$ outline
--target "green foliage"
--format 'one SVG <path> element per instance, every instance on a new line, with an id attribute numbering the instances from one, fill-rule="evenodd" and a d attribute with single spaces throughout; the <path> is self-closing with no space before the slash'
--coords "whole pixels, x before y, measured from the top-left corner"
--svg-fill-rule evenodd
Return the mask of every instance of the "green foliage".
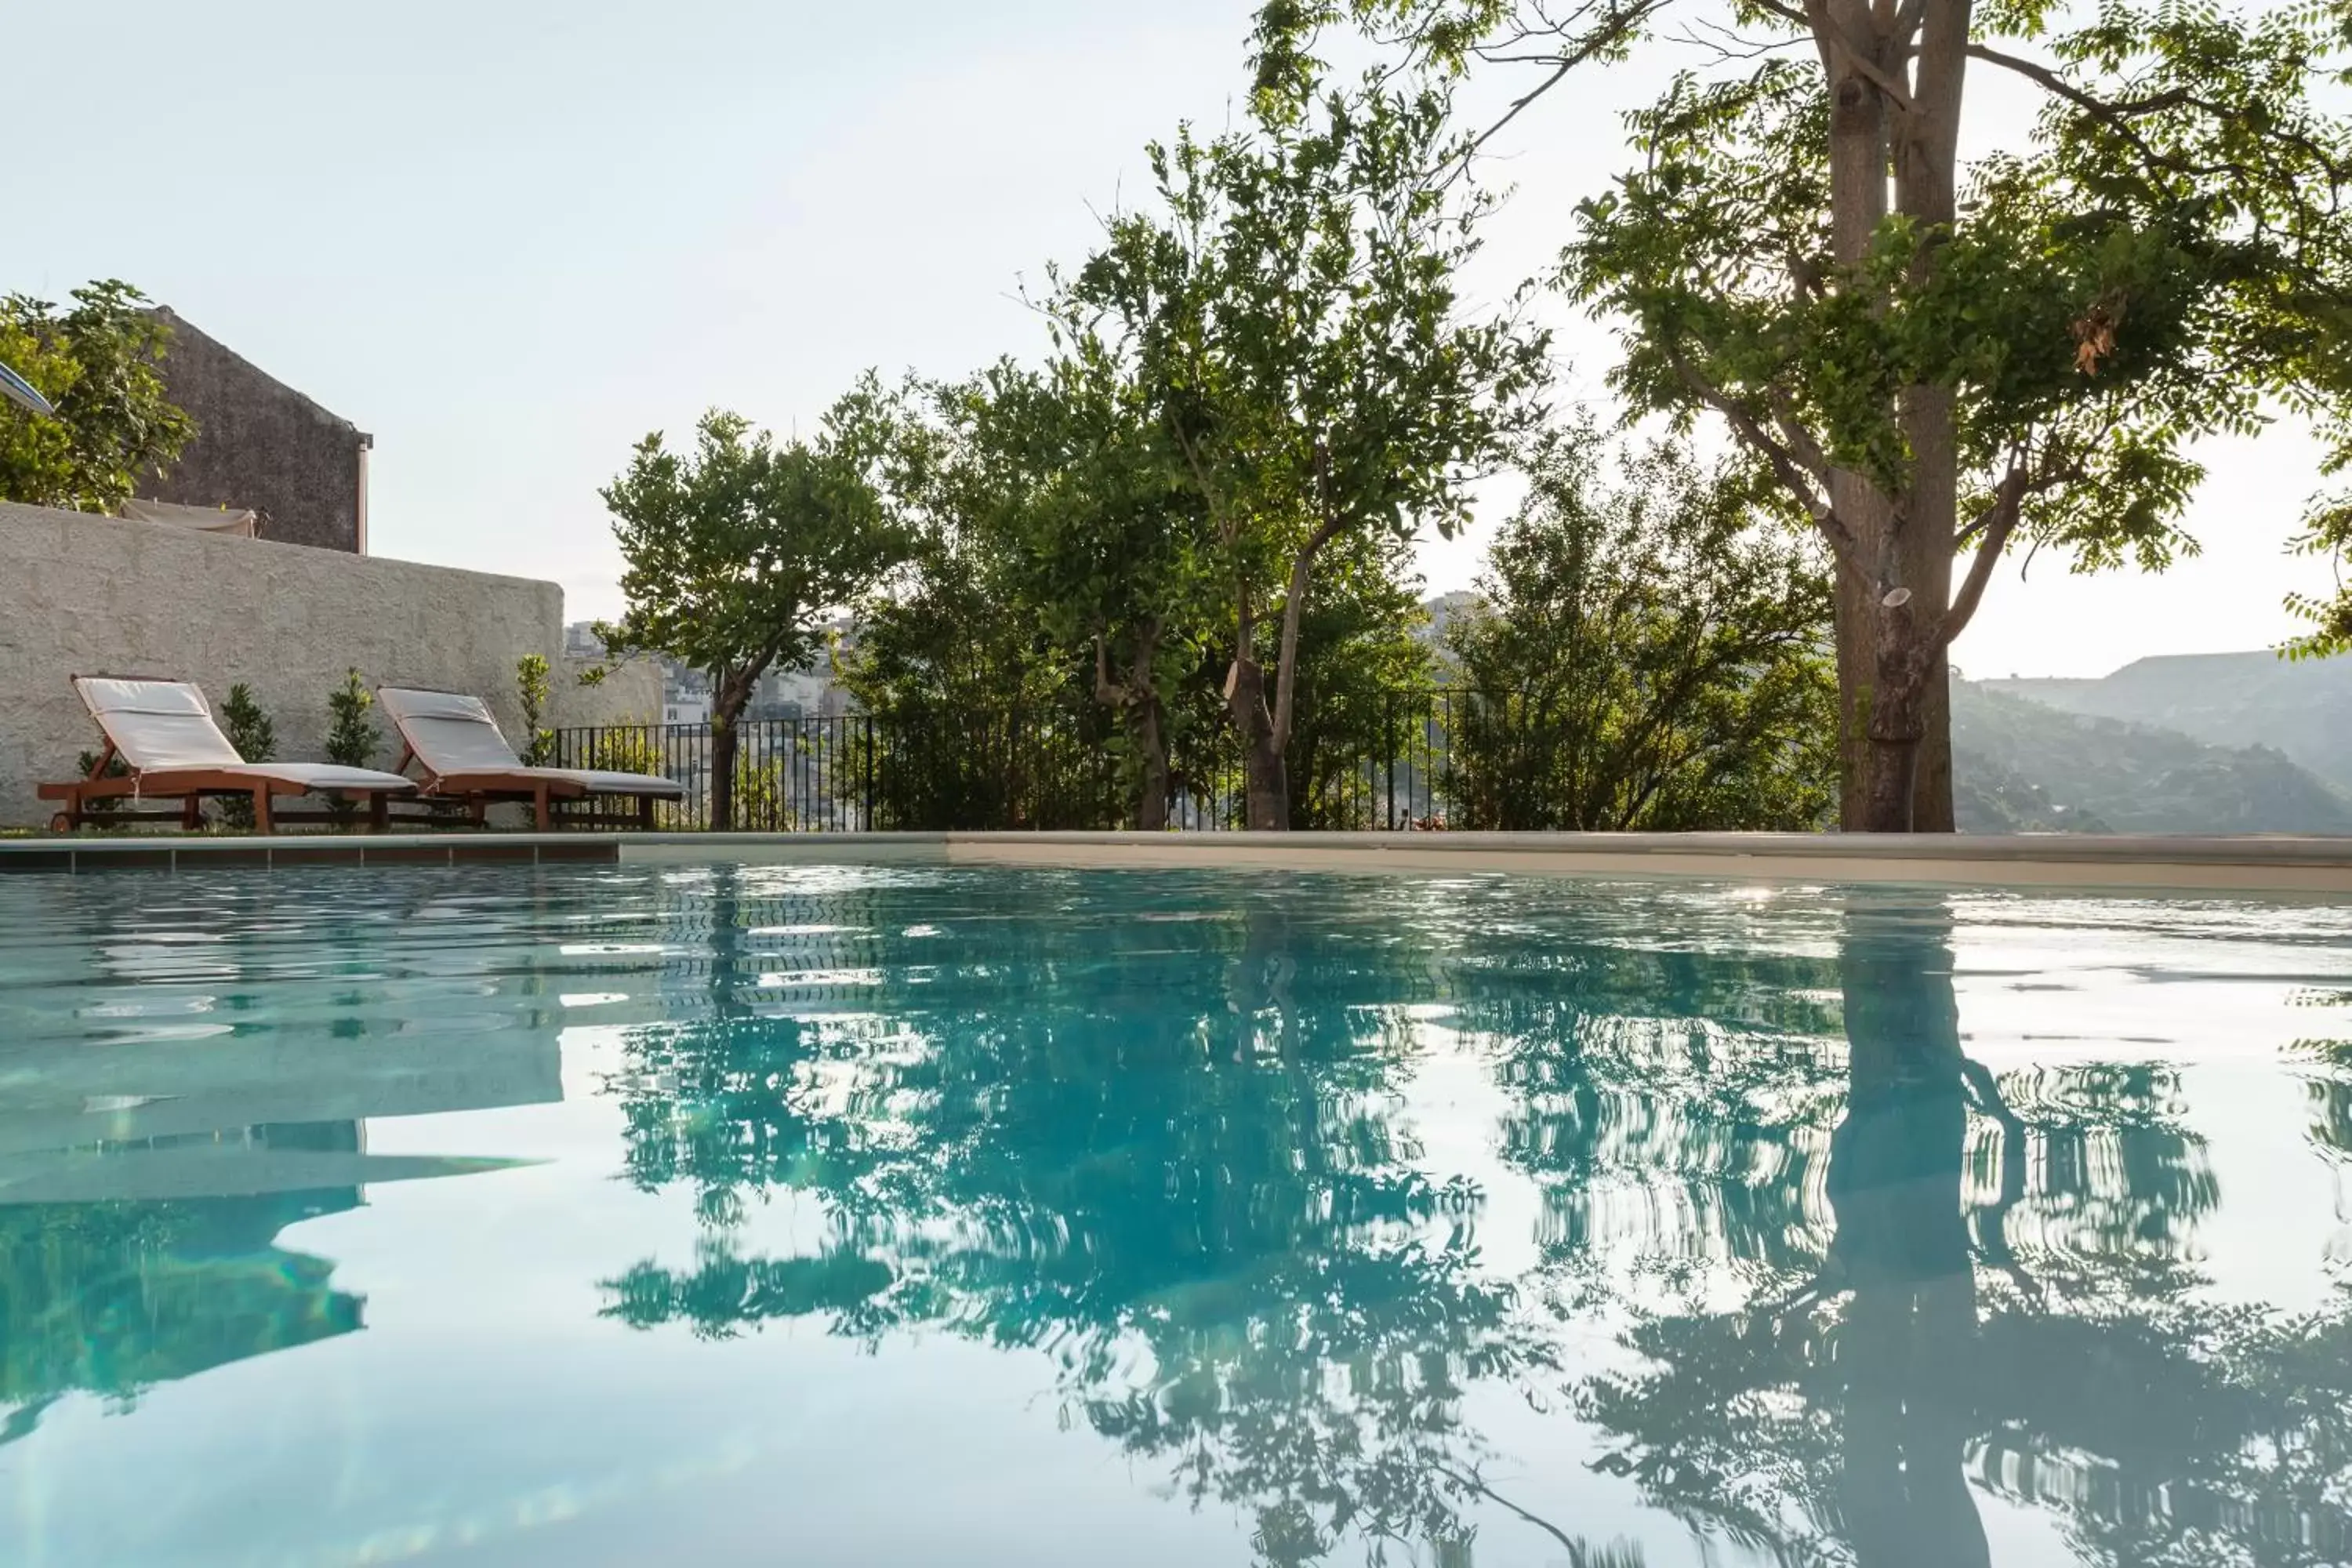
<path id="1" fill-rule="evenodd" d="M 1547 372 L 1544 339 L 1507 317 L 1471 321 L 1455 290 L 1458 269 L 1475 255 L 1486 197 L 1438 177 L 1454 153 L 1447 100 L 1435 89 L 1393 90 L 1375 80 L 1206 142 L 1184 127 L 1172 142 L 1150 147 L 1157 209 L 1115 216 L 1104 247 L 1069 280 L 1055 307 L 1065 339 L 1115 372 L 1160 426 L 1206 528 L 1210 579 L 1226 586 L 1234 675 L 1227 707 L 1255 757 L 1254 824 L 1279 827 L 1288 817 L 1284 763 L 1296 721 L 1298 629 L 1322 576 L 1321 555 L 1341 539 L 1409 539 L 1423 525 L 1450 535 L 1467 516 L 1469 484 L 1495 463 L 1507 437 L 1530 420 Z M 1258 627 L 1278 619 L 1282 627 L 1268 679 Z"/>
<path id="2" fill-rule="evenodd" d="M 325 748 L 329 762 L 341 766 L 364 769 L 371 766 L 383 741 L 382 730 L 369 718 L 375 702 L 356 668 L 347 671 L 346 680 L 327 696 L 330 723 Z"/>
<path id="3" fill-rule="evenodd" d="M 647 726 L 623 726 L 602 731 L 593 741 L 583 766 L 588 769 L 661 777 L 669 775 L 669 763 L 657 731 Z M 656 804 L 655 826 L 665 832 L 683 829 L 689 819 L 683 803 L 663 799 Z"/>
<path id="4" fill-rule="evenodd" d="M 1288 753 L 1292 784 L 1288 825 L 1296 830 L 1346 830 L 1385 825 L 1388 808 L 1377 792 L 1386 780 L 1380 761 L 1405 750 L 1434 689 L 1429 649 L 1421 634 L 1426 620 L 1410 569 L 1411 547 L 1391 538 L 1371 537 L 1344 541 L 1331 552 L 1320 589 L 1309 602 L 1301 624 L 1297 714 Z"/>
<path id="5" fill-rule="evenodd" d="M 1608 191 L 1580 206 L 1559 280 L 1570 296 L 1620 327 L 1625 353 L 1612 378 L 1638 413 L 1719 417 L 1822 533 L 1853 596 L 1839 624 L 1850 749 L 1848 826 L 1899 828 L 1937 804 L 1904 788 L 1928 733 L 1945 657 L 2010 550 L 2051 548 L 2080 570 L 2164 566 L 2197 547 L 2182 528 L 2203 437 L 2254 432 L 2279 408 L 2312 420 L 2330 447 L 2329 471 L 2352 468 L 2352 122 L 2336 106 L 2352 38 L 2336 5 L 2254 7 L 2122 0 L 2069 12 L 2032 0 L 1975 6 L 1799 7 L 1732 0 L 1698 25 L 1750 37 L 1627 118 L 1637 162 Z M 1508 61 L 1545 70 L 1513 114 L 1590 62 L 1617 58 L 1660 36 L 1664 0 L 1607 0 L 1565 7 L 1496 0 L 1276 0 L 1261 16 L 1262 89 L 1291 102 L 1318 29 L 1347 17 L 1444 72 Z M 1965 89 L 2000 79 L 2037 94 L 2042 109 L 2023 144 L 1969 160 Z M 2333 597 L 2305 592 L 2288 603 L 2313 628 L 2290 651 L 2309 656 L 2345 647 L 2352 610 L 2340 581 Z M 2314 508 L 2303 548 L 2341 563 L 2352 540 L 2338 498 Z"/>
<path id="6" fill-rule="evenodd" d="M 879 728 L 877 809 L 898 825 L 1110 826 L 1136 820 L 1138 791 L 1151 786 L 1133 709 L 1149 701 L 1171 786 L 1230 788 L 1240 763 L 1221 695 L 1232 610 L 1180 569 L 1152 584 L 1150 513 L 1121 522 L 1117 507 L 1083 499 L 1099 469 L 1080 476 L 1002 437 L 1016 415 L 994 400 L 1040 395 L 1042 382 L 1010 374 L 944 392 L 939 412 L 905 439 L 924 448 L 902 471 L 927 474 L 920 546 L 906 570 L 860 606 L 858 638 L 838 665 L 845 683 Z M 1338 541 L 1300 626 L 1298 715 L 1292 748 L 1299 779 L 1289 820 L 1298 827 L 1369 825 L 1370 805 L 1360 767 L 1427 686 L 1426 654 L 1412 636 L 1420 615 L 1405 570 L 1410 551 L 1389 536 Z M 1120 578 L 1122 529 L 1139 552 L 1135 577 Z M 1199 512 L 1171 500 L 1171 531 Z M 1139 674 L 1134 653 L 1144 637 L 1150 657 Z M 1093 643 L 1098 626 L 1106 643 L 1100 668 Z M 1070 555 L 1054 560 L 1055 541 L 1070 544 Z"/>
<path id="7" fill-rule="evenodd" d="M 0 298 L 0 357 L 48 398 L 58 412 L 53 419 L 0 403 L 0 500 L 93 511 L 110 511 L 166 469 L 195 433 L 190 419 L 167 401 L 156 362 L 167 352 L 171 331 L 146 310 L 146 298 L 128 285 L 110 279 L 74 290 L 69 310 L 18 293 Z"/>
<path id="8" fill-rule="evenodd" d="M 95 751 L 84 750 L 78 753 L 76 762 L 77 776 L 87 779 L 98 766 L 100 753 Z M 130 770 L 127 763 L 119 755 L 109 758 L 103 777 L 108 778 L 128 777 Z"/>
<path id="9" fill-rule="evenodd" d="M 735 763 L 733 800 L 737 824 L 747 830 L 784 831 L 793 827 L 794 817 L 791 788 L 783 762 L 744 754 Z"/>
<path id="10" fill-rule="evenodd" d="M 276 760 L 277 742 L 274 722 L 263 712 L 249 686 L 240 681 L 232 685 L 221 710 L 226 735 L 241 758 L 248 763 L 257 763 Z M 253 826 L 253 805 L 248 798 L 231 796 L 215 803 L 223 821 L 231 827 L 243 828 Z"/>
<path id="11" fill-rule="evenodd" d="M 1011 744 L 1017 721 L 1115 757 L 1115 765 L 1061 781 L 1062 811 L 1090 818 L 1103 789 L 1122 786 L 1145 820 L 1153 793 L 1166 794 L 1167 756 L 1182 707 L 1176 687 L 1198 668 L 1205 617 L 1214 613 L 1199 568 L 1199 509 L 1173 481 L 1165 444 L 1095 346 L 1081 342 L 1039 374 L 1005 363 L 963 383 L 912 387 L 901 403 L 887 468 L 894 506 L 913 521 L 919 542 L 907 569 L 862 605 L 859 642 L 843 669 L 865 709 L 918 744 L 891 773 L 912 785 L 914 769 L 937 774 L 920 798 L 941 803 L 967 784 L 988 796 L 998 789 L 968 775 L 992 752 L 950 737 L 995 726 Z M 1012 777 L 990 811 L 1027 798 L 1032 781 Z M 1107 820 L 1072 825 L 1115 826 L 1123 815 L 1112 800 Z M 1033 768 L 1017 755 L 1006 758 L 1016 773 Z"/>
<path id="12" fill-rule="evenodd" d="M 550 663 L 542 654 L 526 654 L 519 659 L 516 671 L 518 699 L 523 713 L 527 744 L 523 758 L 525 764 L 536 767 L 551 766 L 555 757 L 556 738 L 552 730 L 543 727 L 541 721 L 551 696 Z"/>
<path id="13" fill-rule="evenodd" d="M 1530 500 L 1495 542 L 1480 607 L 1448 628 L 1460 684 L 1451 707 L 1449 791 L 1466 827 L 1572 830 L 1814 829 L 1836 803 L 1835 685 L 1825 654 L 1832 609 L 1819 555 L 1759 512 L 1754 474 L 1704 466 L 1677 446 L 1661 445 L 1626 456 L 1614 481 L 1604 471 L 1607 447 L 1579 429 L 1545 442 L 1530 467 Z"/>
<path id="14" fill-rule="evenodd" d="M 593 770 L 637 773 L 643 775 L 664 776 L 666 769 L 662 748 L 654 731 L 645 727 L 623 727 L 604 731 L 591 744 L 587 767 Z"/>
<path id="15" fill-rule="evenodd" d="M 701 420 L 692 454 L 672 452 L 658 431 L 638 444 L 627 470 L 602 491 L 625 564 L 621 584 L 629 605 L 622 620 L 595 628 L 610 652 L 667 656 L 714 676 L 714 688 L 747 686 L 779 660 L 789 668 L 805 661 L 823 645 L 822 612 L 850 601 L 902 556 L 903 543 L 867 476 L 860 424 L 878 396 L 868 386 L 834 407 L 816 439 L 781 446 L 739 416 L 714 410 Z"/>
<path id="16" fill-rule="evenodd" d="M 762 674 L 774 666 L 799 667 L 824 645 L 824 614 L 865 592 L 907 552 L 906 531 L 884 506 L 877 483 L 893 419 L 893 404 L 870 377 L 827 413 L 816 439 L 781 445 L 738 416 L 714 410 L 702 419 L 692 454 L 672 453 L 657 431 L 638 444 L 628 469 L 603 491 L 625 564 L 622 585 L 629 607 L 620 622 L 596 627 L 611 656 L 667 655 L 709 673 L 711 681 L 717 773 L 712 819 L 719 829 L 731 826 L 735 726 Z"/>
<path id="17" fill-rule="evenodd" d="M 277 738 L 273 722 L 261 709 L 249 686 L 242 682 L 232 684 L 222 709 L 226 735 L 245 763 L 255 763 L 271 762 L 277 757 Z"/>

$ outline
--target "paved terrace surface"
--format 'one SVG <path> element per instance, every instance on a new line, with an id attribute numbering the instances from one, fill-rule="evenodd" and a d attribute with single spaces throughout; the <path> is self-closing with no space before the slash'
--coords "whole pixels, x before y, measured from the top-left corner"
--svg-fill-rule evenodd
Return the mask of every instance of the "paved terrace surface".
<path id="1" fill-rule="evenodd" d="M 1718 880 L 2352 896 L 2352 838 L 1711 835 L 1625 835 L 1468 833 L 1102 833 L 521 835 L 479 834 L 204 837 L 38 838 L 0 842 L 0 872 L 190 871 L 230 868 L 279 869 L 350 865 L 848 863 L 1123 868 L 1247 868 L 1357 873 L 1527 873 L 1612 878 L 1670 876 Z"/>

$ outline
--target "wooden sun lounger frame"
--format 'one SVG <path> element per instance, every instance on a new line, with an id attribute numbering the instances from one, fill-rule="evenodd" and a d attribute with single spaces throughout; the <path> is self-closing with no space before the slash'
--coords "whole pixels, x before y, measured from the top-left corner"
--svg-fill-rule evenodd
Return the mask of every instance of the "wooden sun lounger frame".
<path id="1" fill-rule="evenodd" d="M 63 804 L 51 819 L 52 831 L 71 832 L 84 826 L 110 826 L 174 822 L 185 832 L 202 827 L 201 805 L 205 798 L 246 798 L 251 805 L 255 833 L 270 836 L 280 826 L 305 825 L 350 826 L 357 815 L 331 810 L 288 811 L 276 808 L 274 798 L 318 794 L 365 806 L 366 831 L 383 833 L 389 824 L 389 791 L 379 789 L 318 790 L 289 780 L 260 778 L 222 768 L 171 768 L 146 773 L 133 768 L 120 776 L 107 776 L 121 756 L 112 737 L 99 721 L 102 745 L 86 776 L 69 783 L 37 784 L 37 798 Z M 74 679 L 141 681 L 160 684 L 183 684 L 173 678 L 89 673 Z M 122 809 L 110 802 L 179 801 L 177 811 L 151 812 Z"/>
<path id="2" fill-rule="evenodd" d="M 487 826 L 487 810 L 492 804 L 519 803 L 530 806 L 535 831 L 551 832 L 562 827 L 654 829 L 656 795 L 635 795 L 636 809 L 626 813 L 569 808 L 580 805 L 592 798 L 587 787 L 572 781 L 531 777 L 525 773 L 478 771 L 436 775 L 407 748 L 394 771 L 405 773 L 411 762 L 417 763 L 425 805 L 446 804 L 463 807 L 472 826 Z"/>
<path id="3" fill-rule="evenodd" d="M 446 803 L 464 807 L 472 826 L 487 826 L 487 810 L 491 804 L 520 803 L 530 805 L 535 830 L 548 833 L 563 827 L 655 829 L 657 795 L 650 794 L 604 798 L 635 798 L 637 807 L 629 813 L 564 808 L 581 805 L 592 797 L 587 786 L 575 781 L 538 776 L 529 771 L 470 770 L 445 774 L 436 773 L 404 738 L 402 756 L 393 771 L 405 775 L 412 763 L 419 769 L 419 784 L 426 805 Z"/>
<path id="4" fill-rule="evenodd" d="M 56 831 L 72 831 L 83 826 L 115 826 L 176 821 L 183 829 L 193 831 L 202 826 L 201 804 L 207 797 L 243 797 L 250 800 L 256 832 L 268 836 L 282 824 L 347 824 L 352 817 L 331 811 L 282 811 L 273 806 L 273 797 L 314 793 L 293 781 L 260 778 L 217 769 L 170 769 L 151 777 L 136 772 L 109 778 L 108 771 L 119 754 L 109 737 L 87 776 L 72 783 L 38 784 L 37 798 L 63 803 L 64 807 L 51 818 Z M 384 790 L 340 790 L 322 793 L 367 805 L 366 830 L 382 833 L 388 826 L 389 796 Z M 106 802 L 149 800 L 181 802 L 177 812 L 144 812 L 107 807 Z"/>

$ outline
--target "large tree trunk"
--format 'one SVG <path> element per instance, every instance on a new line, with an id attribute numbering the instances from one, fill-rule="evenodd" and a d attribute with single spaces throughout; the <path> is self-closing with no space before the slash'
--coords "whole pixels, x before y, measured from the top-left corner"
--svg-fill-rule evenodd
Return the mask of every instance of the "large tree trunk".
<path id="1" fill-rule="evenodd" d="M 761 670 L 727 673 L 714 672 L 711 742 L 710 829 L 719 833 L 734 830 L 735 789 L 740 752 L 740 719 L 756 688 Z"/>
<path id="2" fill-rule="evenodd" d="M 1873 740 L 1882 726 L 1879 681 L 1885 590 L 1878 585 L 1891 569 L 1895 522 L 1894 501 L 1868 474 L 1838 468 L 1830 476 L 1830 502 L 1850 538 L 1853 559 L 1840 574 L 1835 626 L 1841 693 L 1842 819 L 1847 830 L 1885 829 L 1885 804 L 1894 790 L 1883 773 L 1888 761 Z M 1888 209 L 1888 110 L 1880 89 L 1846 47 L 1823 36 L 1819 41 L 1831 100 L 1829 150 L 1832 186 L 1832 249 L 1843 288 L 1851 288 Z M 1868 0 L 1832 0 L 1832 32 L 1851 39 L 1876 37 Z M 1908 811 L 1904 810 L 1895 826 L 1908 828 Z"/>
<path id="3" fill-rule="evenodd" d="M 1263 670 L 1254 658 L 1254 624 L 1247 589 L 1243 590 L 1239 654 L 1228 693 L 1229 704 L 1246 704 L 1235 709 L 1249 761 L 1249 818 L 1253 831 L 1288 831 L 1292 826 L 1288 753 L 1295 727 L 1298 662 L 1305 607 L 1311 586 L 1313 567 L 1320 551 L 1341 532 L 1342 519 L 1328 515 L 1292 558 L 1279 637 L 1275 691 L 1269 702 Z"/>
<path id="4" fill-rule="evenodd" d="M 1253 658 L 1238 659 L 1228 679 L 1228 708 L 1243 743 L 1245 769 L 1245 825 L 1251 831 L 1286 831 L 1289 826 L 1289 789 L 1285 751 L 1277 742 L 1265 689 L 1265 671 Z"/>
<path id="5" fill-rule="evenodd" d="M 1245 772 L 1245 826 L 1252 831 L 1286 831 L 1289 825 L 1289 795 L 1284 738 L 1277 729 L 1276 716 L 1267 699 L 1265 670 L 1255 658 L 1255 611 L 1249 589 L 1244 584 L 1238 597 L 1235 658 L 1228 676 L 1224 695 L 1228 710 L 1243 745 Z M 1295 632 L 1286 651 L 1295 655 Z"/>
<path id="6" fill-rule="evenodd" d="M 1109 679 L 1108 636 L 1098 633 L 1096 638 L 1096 692 L 1097 700 L 1115 709 L 1140 763 L 1135 820 L 1139 831 L 1163 831 L 1169 824 L 1172 775 L 1156 667 L 1162 624 L 1155 617 L 1137 626 L 1129 674 L 1124 685 Z"/>
<path id="7" fill-rule="evenodd" d="M 1954 829 L 1947 658 L 1939 640 L 1950 599 L 1958 527 L 1958 457 L 1955 398 L 1948 387 L 1912 386 L 1895 410 L 1909 449 L 1902 489 L 1891 496 L 1867 476 L 1843 469 L 1832 473 L 1831 500 L 1852 539 L 1854 559 L 1839 578 L 1835 620 L 1840 685 L 1843 826 L 1853 832 L 1948 832 Z M 1930 237 L 1914 267 L 1915 277 L 1935 267 L 1941 235 L 1956 218 L 1956 159 L 1970 7 L 1968 0 L 1926 0 L 1915 64 L 1907 40 L 1888 34 L 1894 13 L 1867 0 L 1831 0 L 1831 34 L 1819 37 L 1830 90 L 1832 253 L 1849 285 L 1889 210 L 1890 177 L 1895 206 Z M 1908 81 L 1909 103 L 1890 102 L 1883 83 Z"/>
<path id="8" fill-rule="evenodd" d="M 1921 634 L 1895 626 L 1876 595 L 1847 575 L 1842 575 L 1835 600 L 1841 727 L 1841 824 L 1849 832 L 1951 832 L 1955 827 L 1948 659 L 1939 650 L 1929 657 L 1924 679 L 1882 675 L 1883 659 L 1891 654 L 1898 668 L 1916 651 Z M 1916 597 L 1933 604 L 1949 592 L 1950 550 L 1936 551 L 1914 532 L 1904 542 L 1916 547 L 1903 551 Z M 1893 739 L 1874 740 L 1874 724 L 1881 721 Z M 1880 711 L 1882 691 L 1890 693 L 1889 711 Z"/>
<path id="9" fill-rule="evenodd" d="M 1162 832 L 1169 826 L 1172 778 L 1171 763 L 1163 733 L 1159 702 L 1155 700 L 1143 704 L 1130 718 L 1135 744 L 1142 761 L 1136 821 L 1139 831 Z"/>

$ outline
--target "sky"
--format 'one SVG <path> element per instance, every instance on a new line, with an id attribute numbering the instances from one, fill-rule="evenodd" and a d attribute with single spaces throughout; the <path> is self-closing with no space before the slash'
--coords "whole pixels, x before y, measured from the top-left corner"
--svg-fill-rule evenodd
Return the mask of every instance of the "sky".
<path id="1" fill-rule="evenodd" d="M 1020 297 L 1050 261 L 1083 258 L 1106 212 L 1146 194 L 1143 146 L 1185 120 L 1221 128 L 1239 110 L 1251 0 L 903 0 L 886 14 L 809 0 L 409 0 L 400 6 L 321 6 L 313 0 L 121 0 L 19 8 L 10 18 L 9 111 L 21 145 L 0 163 L 0 288 L 57 299 L 89 278 L 121 277 L 372 435 L 370 549 L 381 554 L 559 581 L 572 619 L 617 613 L 619 564 L 597 492 L 648 430 L 685 433 L 707 406 L 729 406 L 779 432 L 807 427 L 866 367 L 950 376 L 1044 348 L 1040 323 Z M 2268 647 L 2294 633 L 2283 595 L 2327 589 L 2326 566 L 2282 552 L 2319 475 L 2308 435 L 2285 427 L 2215 447 L 2189 523 L 2205 553 L 2163 576 L 2073 577 L 2057 560 L 2011 563 L 1954 656 L 1970 675 L 2098 675 L 2146 655 Z M 1497 144 L 1489 175 L 1513 187 L 1472 285 L 1486 300 L 1545 268 L 1570 231 L 1572 206 L 1623 164 L 1619 111 L 1654 94 L 1672 61 L 1598 73 L 1528 113 Z M 1555 304 L 1564 395 L 1607 405 L 1608 330 Z M 1507 497 L 1496 493 L 1465 538 L 1423 542 L 1419 561 L 1432 593 L 1469 586 Z M 2026 123 L 2025 100 L 1979 80 L 1971 139 L 1993 145 Z M 87 60 L 146 62 L 94 86 Z"/>

